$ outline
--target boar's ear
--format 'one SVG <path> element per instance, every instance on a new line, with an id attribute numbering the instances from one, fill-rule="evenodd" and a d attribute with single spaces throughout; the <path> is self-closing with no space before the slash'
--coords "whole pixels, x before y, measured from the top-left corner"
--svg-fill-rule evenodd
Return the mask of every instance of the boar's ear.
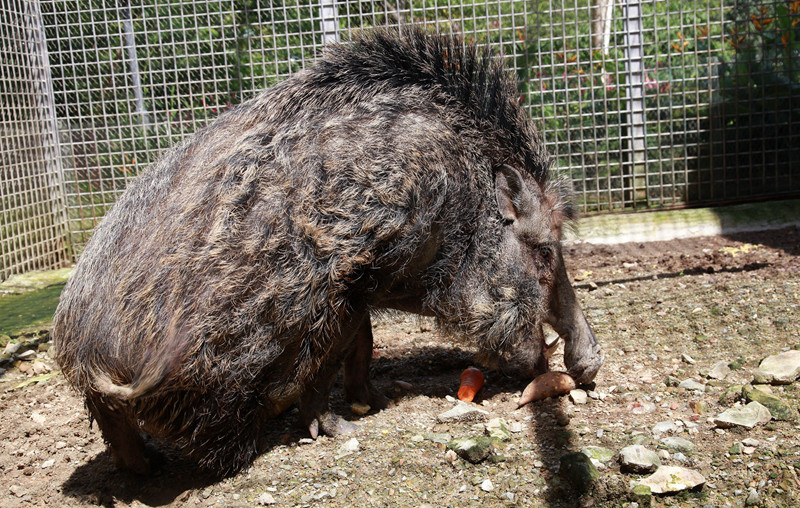
<path id="1" fill-rule="evenodd" d="M 495 192 L 498 208 L 501 214 L 505 220 L 516 221 L 521 217 L 531 215 L 532 197 L 520 173 L 515 169 L 510 166 L 504 164 L 495 168 Z"/>

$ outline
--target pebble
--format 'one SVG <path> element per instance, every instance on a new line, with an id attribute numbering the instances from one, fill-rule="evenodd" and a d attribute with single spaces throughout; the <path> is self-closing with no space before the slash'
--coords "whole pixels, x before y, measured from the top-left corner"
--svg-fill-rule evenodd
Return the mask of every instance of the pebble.
<path id="1" fill-rule="evenodd" d="M 691 379 L 686 379 L 688 380 L 681 381 L 678 385 L 679 388 L 683 388 L 687 390 L 693 391 L 704 392 L 706 388 L 704 384 L 698 382 Z"/>
<path id="2" fill-rule="evenodd" d="M 517 421 L 513 421 L 508 424 L 508 428 L 510 432 L 515 433 L 519 433 L 523 431 L 524 427 L 522 423 Z"/>
<path id="3" fill-rule="evenodd" d="M 17 353 L 20 349 L 22 346 L 22 344 L 18 342 L 11 342 L 7 343 L 3 351 L 3 355 L 13 355 Z"/>
<path id="4" fill-rule="evenodd" d="M 490 479 L 485 479 L 480 485 L 481 490 L 485 491 L 486 492 L 490 492 L 494 490 L 494 487 Z"/>
<path id="5" fill-rule="evenodd" d="M 9 490 L 14 496 L 19 497 L 24 497 L 27 493 L 27 491 L 23 486 L 19 485 L 13 485 L 9 487 Z"/>
<path id="6" fill-rule="evenodd" d="M 36 358 L 36 352 L 32 350 L 28 350 L 18 355 L 17 357 L 19 360 L 30 361 Z"/>
<path id="7" fill-rule="evenodd" d="M 641 445 L 632 445 L 623 448 L 620 452 L 620 462 L 622 470 L 628 472 L 642 474 L 654 472 L 661 463 L 661 461 L 656 453 Z"/>
<path id="8" fill-rule="evenodd" d="M 507 441 L 511 440 L 511 433 L 507 426 L 506 421 L 502 418 L 493 418 L 486 424 L 485 428 L 486 432 L 490 438 L 498 439 L 501 441 Z"/>
<path id="9" fill-rule="evenodd" d="M 359 448 L 359 441 L 355 438 L 351 438 L 341 445 L 340 450 L 342 452 L 356 452 Z"/>
<path id="10" fill-rule="evenodd" d="M 584 390 L 580 389 L 574 389 L 569 391 L 569 396 L 573 403 L 577 405 L 582 405 L 587 403 L 587 394 Z"/>
<path id="11" fill-rule="evenodd" d="M 259 505 L 264 506 L 265 506 L 276 503 L 275 498 L 268 492 L 264 492 L 264 493 L 260 495 L 256 501 Z"/>
<path id="12" fill-rule="evenodd" d="M 727 362 L 721 361 L 714 364 L 706 375 L 707 378 L 718 380 L 723 380 L 730 374 L 731 370 Z"/>
<path id="13" fill-rule="evenodd" d="M 660 494 L 679 492 L 697 487 L 703 485 L 707 480 L 698 472 L 687 468 L 671 466 L 661 466 L 652 475 L 637 483 L 637 485 L 644 485 L 649 487 L 653 493 Z"/>
<path id="14" fill-rule="evenodd" d="M 672 452 L 677 452 L 690 453 L 694 451 L 695 445 L 690 441 L 680 437 L 667 437 L 660 440 L 659 445 L 660 448 L 664 448 Z"/>
<path id="15" fill-rule="evenodd" d="M 749 385 L 745 385 L 742 391 L 743 395 L 748 402 L 755 401 L 766 407 L 769 411 L 773 419 L 781 421 L 787 421 L 795 419 L 795 411 L 784 401 L 780 398 L 772 394 L 764 392 Z"/>
<path id="16" fill-rule="evenodd" d="M 610 449 L 598 446 L 585 446 L 580 451 L 589 458 L 597 461 L 603 463 L 610 461 L 614 456 L 614 452 Z"/>
<path id="17" fill-rule="evenodd" d="M 489 413 L 471 404 L 459 401 L 452 409 L 440 414 L 436 418 L 439 423 L 463 422 L 476 421 L 483 421 L 488 420 Z"/>
<path id="18" fill-rule="evenodd" d="M 713 419 L 714 423 L 719 427 L 725 428 L 736 427 L 744 427 L 750 429 L 760 424 L 762 425 L 768 423 L 771 419 L 771 415 L 768 409 L 759 403 L 754 401 L 744 406 L 731 408 L 725 411 Z"/>
<path id="19" fill-rule="evenodd" d="M 681 355 L 682 362 L 692 365 L 696 364 L 696 361 L 689 355 L 685 353 Z"/>
<path id="20" fill-rule="evenodd" d="M 453 439 L 447 444 L 447 448 L 454 451 L 464 459 L 472 463 L 479 463 L 491 455 L 494 450 L 494 444 L 490 438 L 482 436 L 476 437 L 468 437 Z"/>
<path id="21" fill-rule="evenodd" d="M 757 506 L 760 502 L 760 496 L 755 488 L 750 488 L 747 497 L 745 501 L 745 506 Z"/>
<path id="22" fill-rule="evenodd" d="M 754 374 L 754 380 L 758 383 L 783 384 L 790 384 L 800 376 L 800 351 L 796 350 L 792 350 L 769 356 L 763 360 Z"/>
<path id="23" fill-rule="evenodd" d="M 663 434 L 670 433 L 674 433 L 677 429 L 677 425 L 672 421 L 664 421 L 656 424 L 652 429 L 652 433 L 657 436 Z"/>

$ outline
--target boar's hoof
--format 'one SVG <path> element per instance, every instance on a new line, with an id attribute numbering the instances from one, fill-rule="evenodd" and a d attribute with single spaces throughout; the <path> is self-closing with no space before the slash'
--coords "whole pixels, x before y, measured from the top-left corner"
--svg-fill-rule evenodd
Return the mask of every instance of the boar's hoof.
<path id="1" fill-rule="evenodd" d="M 332 412 L 327 412 L 312 419 L 308 426 L 309 433 L 312 439 L 316 439 L 319 435 L 320 431 L 329 436 L 334 437 L 352 432 L 358 429 L 356 425 L 343 419 Z"/>
<path id="2" fill-rule="evenodd" d="M 568 373 L 575 381 L 579 385 L 583 385 L 591 383 L 594 379 L 597 373 L 604 362 L 604 355 L 602 352 L 598 352 L 595 356 L 584 358 L 569 367 Z"/>
<path id="3" fill-rule="evenodd" d="M 383 394 L 372 385 L 372 382 L 365 385 L 361 385 L 356 388 L 351 388 L 345 387 L 345 398 L 348 403 L 357 403 L 369 406 L 374 410 L 380 410 L 385 409 L 391 405 L 391 401 Z"/>

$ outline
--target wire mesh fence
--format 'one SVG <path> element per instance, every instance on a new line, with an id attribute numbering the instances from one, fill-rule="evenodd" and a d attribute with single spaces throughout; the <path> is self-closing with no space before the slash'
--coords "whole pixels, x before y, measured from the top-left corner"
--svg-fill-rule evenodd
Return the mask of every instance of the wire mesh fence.
<path id="1" fill-rule="evenodd" d="M 65 205 L 62 196 L 62 181 L 52 88 L 47 71 L 47 54 L 37 2 L 17 0 L 3 3 L 0 7 L 0 139 L 0 274 L 0 281 L 14 273 L 58 267 L 69 257 L 66 240 Z"/>
<path id="2" fill-rule="evenodd" d="M 560 170 L 574 182 L 578 204 L 586 213 L 727 202 L 800 194 L 800 119 L 800 0 L 711 0 L 689 3 L 678 0 L 458 0 L 318 0 L 74 1 L 41 0 L 41 30 L 46 45 L 59 138 L 57 163 L 63 167 L 68 239 L 76 254 L 128 181 L 173 144 L 211 121 L 221 112 L 311 64 L 326 42 L 348 39 L 353 31 L 379 25 L 419 24 L 492 46 L 519 79 L 520 97 L 540 127 Z M 4 60 L 0 85 L 6 91 L 19 71 Z M 3 102 L 23 110 L 35 94 L 22 92 Z M 5 45 L 14 37 L 10 25 L 21 23 L 13 15 L 0 37 Z M 31 3 L 18 1 L 7 6 L 18 17 Z M 3 190 L 13 195 L 6 173 L 13 165 L 3 161 Z M 3 243 L 3 256 L 9 257 L 17 239 Z M 19 122 L 9 121 L 3 129 L 17 128 Z M 3 146 L 13 135 L 1 133 Z"/>

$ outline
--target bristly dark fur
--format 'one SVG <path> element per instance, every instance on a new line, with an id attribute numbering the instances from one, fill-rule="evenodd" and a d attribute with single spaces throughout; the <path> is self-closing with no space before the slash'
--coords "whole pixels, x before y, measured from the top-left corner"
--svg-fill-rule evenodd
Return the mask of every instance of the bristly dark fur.
<path id="1" fill-rule="evenodd" d="M 234 473 L 256 457 L 258 439 L 270 418 L 304 397 L 324 409 L 335 374 L 355 347 L 372 348 L 368 314 L 371 308 L 394 308 L 435 315 L 444 329 L 467 336 L 487 350 L 505 350 L 528 340 L 531 360 L 540 356 L 535 338 L 546 293 L 516 258 L 500 262 L 504 222 L 498 211 L 494 183 L 497 165 L 510 164 L 526 175 L 542 204 L 536 209 L 546 234 L 559 229 L 566 210 L 562 193 L 548 182 L 549 155 L 518 102 L 515 82 L 493 55 L 455 39 L 407 29 L 365 32 L 352 42 L 331 46 L 317 64 L 236 107 L 165 154 L 131 184 L 94 233 L 61 297 L 52 332 L 63 374 L 81 392 L 115 453 L 144 432 L 169 442 L 204 467 L 222 474 Z M 356 377 L 368 384 L 368 354 Z M 356 334 L 369 337 L 368 344 L 357 343 Z"/>

